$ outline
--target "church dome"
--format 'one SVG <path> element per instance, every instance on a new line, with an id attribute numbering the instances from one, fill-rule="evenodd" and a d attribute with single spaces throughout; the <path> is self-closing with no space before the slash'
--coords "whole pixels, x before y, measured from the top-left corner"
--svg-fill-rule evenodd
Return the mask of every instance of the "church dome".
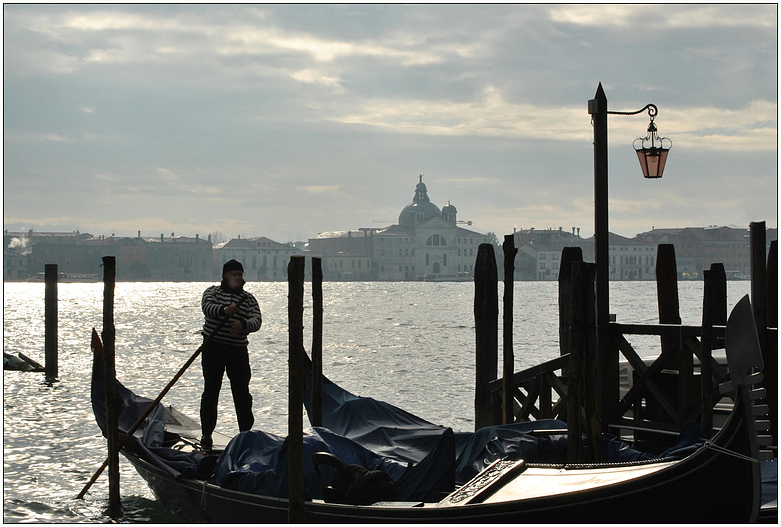
<path id="1" fill-rule="evenodd" d="M 456 219 L 457 215 L 457 210 L 455 206 L 454 206 L 449 202 L 447 203 L 449 204 L 442 208 L 442 213 L 443 219 L 448 222 L 453 224 L 457 223 Z"/>
<path id="2" fill-rule="evenodd" d="M 437 217 L 442 217 L 442 213 L 438 207 L 429 200 L 426 186 L 422 181 L 422 175 L 420 175 L 420 180 L 416 187 L 416 192 L 412 203 L 406 206 L 401 212 L 399 216 L 399 225 L 410 228 L 414 227 L 431 219 Z"/>

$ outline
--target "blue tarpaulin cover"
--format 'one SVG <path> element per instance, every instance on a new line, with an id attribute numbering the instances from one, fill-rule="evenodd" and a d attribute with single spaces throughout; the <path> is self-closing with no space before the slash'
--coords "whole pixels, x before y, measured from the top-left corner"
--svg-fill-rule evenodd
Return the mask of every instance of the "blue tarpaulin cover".
<path id="1" fill-rule="evenodd" d="M 323 386 L 323 427 L 312 428 L 304 434 L 306 490 L 310 498 L 322 498 L 312 459 L 315 452 L 329 452 L 346 463 L 384 472 L 396 481 L 400 501 L 431 501 L 465 483 L 497 459 L 523 459 L 529 462 L 565 463 L 566 457 L 566 423 L 550 419 L 488 427 L 473 433 L 454 433 L 452 429 L 434 424 L 390 404 L 367 397 L 357 396 L 326 380 Z M 163 408 L 159 405 L 133 435 L 138 442 L 137 449 L 146 460 L 178 478 L 201 477 L 208 473 L 212 483 L 228 488 L 267 496 L 287 497 L 287 438 L 257 430 L 242 432 L 233 438 L 218 459 L 213 474 L 206 455 L 163 447 L 164 436 Z M 118 383 L 123 405 L 119 426 L 121 430 L 129 430 L 152 400 L 140 396 Z M 100 361 L 95 359 L 92 378 L 92 403 L 98 425 L 105 430 L 105 395 Z M 606 461 L 632 461 L 656 457 L 636 451 L 617 439 L 605 437 L 604 452 Z M 692 447 L 702 435 L 693 422 L 685 428 L 678 445 L 665 454 Z M 564 433 L 529 434 L 540 430 L 560 431 Z M 307 380 L 305 399 L 309 413 L 309 384 Z"/>

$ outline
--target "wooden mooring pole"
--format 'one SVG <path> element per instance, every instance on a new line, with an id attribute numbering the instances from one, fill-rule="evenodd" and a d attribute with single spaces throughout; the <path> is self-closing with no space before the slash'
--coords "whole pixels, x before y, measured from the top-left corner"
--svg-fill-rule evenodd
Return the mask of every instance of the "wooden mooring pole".
<path id="1" fill-rule="evenodd" d="M 288 308 L 289 328 L 289 380 L 288 431 L 288 461 L 289 499 L 288 522 L 293 523 L 303 523 L 305 519 L 305 500 L 303 430 L 303 392 L 304 388 L 303 375 L 303 308 L 305 256 L 291 256 L 288 266 L 289 298 Z"/>
<path id="2" fill-rule="evenodd" d="M 583 317 L 583 265 L 582 261 L 571 260 L 567 268 L 561 267 L 560 282 L 568 290 L 562 295 L 560 289 L 560 303 L 562 296 L 566 298 L 567 306 L 560 305 L 560 320 L 566 320 L 561 324 L 566 324 L 566 338 L 562 340 L 561 347 L 562 354 L 569 353 L 569 365 L 567 371 L 567 414 L 566 418 L 568 434 L 567 447 L 567 463 L 582 463 L 582 434 L 585 430 L 582 410 L 585 344 L 583 337 L 583 331 L 585 324 Z"/>
<path id="3" fill-rule="evenodd" d="M 751 292 L 750 297 L 764 363 L 765 386 L 767 394 L 766 399 L 771 415 L 771 433 L 775 445 L 777 445 L 778 385 L 778 370 L 777 341 L 770 342 L 768 327 L 777 326 L 777 320 L 771 320 L 777 317 L 777 254 L 777 246 L 771 245 L 769 255 L 766 251 L 766 222 L 751 222 L 750 227 Z M 769 308 L 771 298 L 775 298 L 774 307 Z M 771 297 L 770 290 L 771 283 L 775 287 Z"/>
<path id="4" fill-rule="evenodd" d="M 770 431 L 773 438 L 773 445 L 778 446 L 778 340 L 777 336 L 778 326 L 778 266 L 777 241 L 771 241 L 767 264 L 767 279 L 768 287 L 767 320 L 768 328 L 776 328 L 776 338 L 768 338 L 768 355 L 763 374 L 766 379 L 766 385 L 769 386 L 767 400 L 771 425 Z"/>
<path id="5" fill-rule="evenodd" d="M 104 375 L 106 398 L 106 432 L 108 451 L 109 507 L 111 517 L 121 515 L 119 459 L 119 437 L 118 420 L 122 404 L 118 391 L 116 377 L 115 350 L 114 299 L 116 268 L 116 262 L 113 256 L 102 257 L 104 270 L 103 328 L 101 338 L 103 343 L 105 360 Z"/>
<path id="6" fill-rule="evenodd" d="M 312 280 L 313 314 L 312 359 L 312 386 L 311 403 L 312 413 L 311 420 L 313 426 L 322 426 L 323 377 L 322 339 L 323 321 L 323 295 L 322 286 L 323 278 L 321 258 L 312 257 Z"/>
<path id="7" fill-rule="evenodd" d="M 504 289 L 503 312 L 503 351 L 502 424 L 514 423 L 513 375 L 514 371 L 513 329 L 514 261 L 518 251 L 514 245 L 514 235 L 506 235 L 503 243 L 504 265 Z"/>
<path id="8" fill-rule="evenodd" d="M 582 250 L 580 247 L 564 247 L 562 251 L 558 280 L 559 288 L 559 330 L 560 354 L 563 355 L 570 353 L 570 346 L 569 342 L 571 321 L 570 322 L 572 286 L 571 283 L 572 263 L 583 261 Z M 562 370 L 562 376 L 566 383 L 568 372 L 566 365 Z"/>
<path id="9" fill-rule="evenodd" d="M 570 362 L 567 383 L 567 417 L 568 439 L 567 456 L 568 462 L 575 463 L 582 461 L 582 431 L 587 433 L 591 461 L 598 462 L 603 459 L 602 444 L 602 428 L 600 410 L 602 391 L 599 380 L 599 353 L 597 342 L 595 281 L 597 269 L 596 265 L 577 261 L 570 261 L 570 321 L 568 343 L 570 350 Z"/>
<path id="10" fill-rule="evenodd" d="M 716 285 L 713 267 L 717 264 L 712 264 L 710 270 L 704 270 L 704 293 L 702 319 L 702 330 L 700 351 L 701 371 L 700 385 L 701 401 L 701 427 L 706 437 L 711 437 L 713 426 L 713 411 L 712 407 L 713 395 L 712 367 L 711 362 L 713 346 L 713 324 L 715 307 Z"/>
<path id="11" fill-rule="evenodd" d="M 765 222 L 751 222 L 750 227 L 751 293 L 751 302 L 764 362 L 766 368 L 768 363 L 767 344 L 767 309 L 768 291 L 766 253 L 766 231 Z"/>
<path id="12" fill-rule="evenodd" d="M 661 338 L 661 352 L 668 355 L 667 363 L 669 368 L 678 370 L 678 406 L 684 421 L 694 418 L 697 411 L 697 392 L 695 386 L 693 372 L 693 354 L 686 349 L 683 337 L 662 337 Z M 660 324 L 668 324 L 681 325 L 678 289 L 678 278 L 675 248 L 673 244 L 660 244 L 657 249 L 657 257 L 656 272 L 658 299 L 659 319 Z"/>
<path id="13" fill-rule="evenodd" d="M 475 289 L 474 308 L 476 339 L 476 378 L 475 401 L 475 430 L 496 424 L 501 420 L 491 392 L 489 388 L 489 383 L 497 378 L 498 336 L 498 288 L 497 267 L 493 246 L 486 243 L 479 246 L 474 272 Z"/>
<path id="14" fill-rule="evenodd" d="M 45 373 L 45 380 L 52 381 L 58 377 L 58 264 L 46 264 L 44 277 L 45 281 L 45 365 L 44 369 Z"/>

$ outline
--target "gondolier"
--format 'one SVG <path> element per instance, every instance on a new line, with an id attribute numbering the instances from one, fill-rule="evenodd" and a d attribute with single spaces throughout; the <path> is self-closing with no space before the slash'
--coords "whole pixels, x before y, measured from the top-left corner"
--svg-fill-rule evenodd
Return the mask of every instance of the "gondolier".
<path id="1" fill-rule="evenodd" d="M 202 308 L 205 318 L 202 334 L 206 337 L 212 334 L 219 324 L 222 318 L 229 315 L 230 319 L 204 348 L 202 352 L 202 364 L 204 380 L 204 388 L 201 400 L 200 414 L 202 430 L 201 446 L 208 451 L 212 445 L 212 434 L 216 426 L 218 402 L 224 372 L 229 378 L 240 431 L 250 430 L 254 422 L 252 411 L 252 397 L 249 391 L 249 383 L 251 376 L 248 353 L 248 334 L 259 330 L 262 323 L 261 311 L 258 303 L 252 294 L 243 290 L 244 281 L 242 264 L 234 259 L 224 263 L 221 284 L 207 288 L 202 297 Z M 242 296 L 247 296 L 239 307 Z"/>

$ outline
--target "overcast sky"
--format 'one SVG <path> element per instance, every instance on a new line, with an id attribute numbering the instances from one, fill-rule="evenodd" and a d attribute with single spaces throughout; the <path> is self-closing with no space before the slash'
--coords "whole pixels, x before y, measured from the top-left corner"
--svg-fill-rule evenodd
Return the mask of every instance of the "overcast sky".
<path id="1" fill-rule="evenodd" d="M 383 226 L 411 202 L 420 173 L 433 203 L 441 208 L 451 202 L 475 232 L 495 232 L 500 239 L 514 229 L 579 227 L 583 236 L 593 235 L 593 129 L 586 106 L 602 82 L 610 111 L 635 111 L 652 102 L 658 106 L 657 130 L 674 142 L 662 180 L 644 180 L 631 141 L 646 134 L 648 114 L 609 117 L 610 230 L 628 237 L 651 229 L 730 224 L 745 227 L 753 220 L 777 227 L 778 181 L 778 34 L 776 5 L 259 5 L 4 5 L 4 229 L 74 231 L 123 236 L 222 234 L 224 238 L 266 236 L 281 242 L 305 240 L 321 232 Z"/>

